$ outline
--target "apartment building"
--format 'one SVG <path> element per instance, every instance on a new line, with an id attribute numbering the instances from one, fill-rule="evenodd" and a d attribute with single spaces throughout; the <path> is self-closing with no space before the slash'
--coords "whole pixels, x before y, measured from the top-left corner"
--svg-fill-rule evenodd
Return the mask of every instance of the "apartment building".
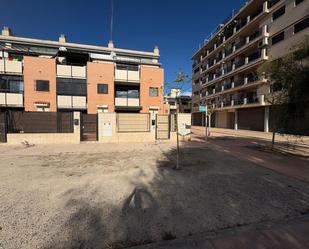
<path id="1" fill-rule="evenodd" d="M 169 93 L 164 96 L 164 103 L 168 106 L 169 112 L 170 114 L 183 113 L 191 113 L 191 96 L 186 95 L 182 94 L 181 90 L 177 88 L 172 88 Z"/>
<path id="2" fill-rule="evenodd" d="M 9 28 L 4 27 L 0 36 L 0 110 L 23 110 L 27 112 L 36 112 L 79 111 L 83 113 L 94 114 L 101 112 L 109 112 L 158 113 L 163 112 L 163 93 L 164 71 L 159 62 L 159 50 L 156 46 L 153 51 L 147 52 L 115 48 L 113 42 L 109 42 L 108 47 L 69 43 L 64 35 L 60 36 L 58 41 L 53 41 L 13 36 Z"/>
<path id="3" fill-rule="evenodd" d="M 241 8 L 219 25 L 215 32 L 208 37 L 204 44 L 193 56 L 193 81 L 192 86 L 193 122 L 200 124 L 204 116 L 198 110 L 199 105 L 209 105 L 213 111 L 211 122 L 212 127 L 238 129 L 245 129 L 269 132 L 269 123 L 271 112 L 271 108 L 265 99 L 269 91 L 266 78 L 257 74 L 257 70 L 264 61 L 272 60 L 289 53 L 291 48 L 301 42 L 309 32 L 309 0 L 252 0 L 246 2 Z"/>

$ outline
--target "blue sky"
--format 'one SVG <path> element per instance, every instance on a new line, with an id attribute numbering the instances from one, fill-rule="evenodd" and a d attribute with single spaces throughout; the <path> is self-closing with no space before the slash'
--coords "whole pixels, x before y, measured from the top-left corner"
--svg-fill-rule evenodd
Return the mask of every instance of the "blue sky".
<path id="1" fill-rule="evenodd" d="M 165 70 L 165 82 L 172 82 L 176 74 L 181 69 L 191 76 L 191 57 L 206 37 L 214 30 L 218 23 L 225 19 L 233 10 L 238 8 L 244 1 L 240 0 L 218 0 L 214 1 L 200 0 L 114 0 L 114 42 L 117 47 L 123 48 L 152 51 L 155 45 L 160 46 L 161 62 Z M 0 26 L 9 26 L 15 35 L 29 37 L 56 40 L 61 33 L 66 34 L 70 42 L 102 45 L 106 46 L 110 37 L 110 0 L 1 0 Z M 190 83 L 183 88 L 187 91 L 190 87 Z"/>

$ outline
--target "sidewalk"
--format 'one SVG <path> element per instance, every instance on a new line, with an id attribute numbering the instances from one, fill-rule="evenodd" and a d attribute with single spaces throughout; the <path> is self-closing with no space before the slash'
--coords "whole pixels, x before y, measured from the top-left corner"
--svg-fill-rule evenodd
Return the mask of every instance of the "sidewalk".
<path id="1" fill-rule="evenodd" d="M 292 221 L 288 221 L 285 223 L 275 225 L 263 224 L 255 228 L 240 228 L 230 229 L 214 234 L 210 234 L 203 236 L 200 235 L 199 237 L 193 236 L 183 239 L 171 241 L 165 241 L 144 246 L 133 247 L 136 249 L 305 249 L 309 248 L 309 217 L 307 216 Z"/>
<path id="2" fill-rule="evenodd" d="M 266 133 L 266 132 L 253 131 L 245 130 L 236 130 L 232 129 L 216 128 L 210 128 L 211 133 L 215 133 L 233 136 L 240 137 L 252 138 L 256 138 L 265 140 L 270 141 L 272 140 L 272 133 L 270 132 Z M 300 139 L 290 135 L 284 135 L 276 134 L 275 140 L 279 142 L 286 142 L 288 141 L 292 143 L 296 141 L 300 144 L 309 146 L 309 136 L 304 136 Z M 201 130 L 201 131 L 205 132 L 205 127 L 200 127 L 194 126 L 193 128 L 197 130 Z"/>

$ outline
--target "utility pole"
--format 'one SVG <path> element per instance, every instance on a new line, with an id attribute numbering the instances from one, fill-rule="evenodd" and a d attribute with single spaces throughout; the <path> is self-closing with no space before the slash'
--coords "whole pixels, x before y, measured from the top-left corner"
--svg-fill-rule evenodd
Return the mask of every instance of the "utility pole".
<path id="1" fill-rule="evenodd" d="M 205 131 L 206 133 L 205 138 L 206 143 L 208 139 L 208 126 L 207 111 L 207 107 L 206 105 L 205 118 Z"/>

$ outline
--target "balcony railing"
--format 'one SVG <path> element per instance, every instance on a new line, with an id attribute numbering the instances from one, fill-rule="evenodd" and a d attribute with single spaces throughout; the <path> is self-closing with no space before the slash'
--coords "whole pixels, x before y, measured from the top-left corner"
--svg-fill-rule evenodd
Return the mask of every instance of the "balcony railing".
<path id="1" fill-rule="evenodd" d="M 85 96 L 66 96 L 58 95 L 57 98 L 57 104 L 59 109 L 87 109 L 87 100 Z"/>
<path id="2" fill-rule="evenodd" d="M 124 70 L 116 69 L 115 72 L 115 80 L 118 81 L 132 82 L 136 82 L 136 83 L 140 81 L 140 74 L 139 70 L 135 71 L 131 70 Z M 195 69 L 199 71 L 199 68 Z"/>
<path id="3" fill-rule="evenodd" d="M 210 67 L 214 65 L 214 60 L 212 60 L 208 62 L 208 67 Z"/>
<path id="4" fill-rule="evenodd" d="M 23 107 L 23 94 L 21 93 L 12 93 L 0 92 L 0 106 L 20 107 Z"/>
<path id="5" fill-rule="evenodd" d="M 236 50 L 241 48 L 242 47 L 246 44 L 246 40 L 247 39 L 243 38 L 235 45 L 236 49 Z"/>
<path id="6" fill-rule="evenodd" d="M 226 48 L 225 51 L 225 57 L 229 56 L 233 51 L 233 50 L 232 46 L 231 48 Z"/>
<path id="7" fill-rule="evenodd" d="M 234 82 L 234 87 L 236 87 L 240 86 L 244 84 L 244 79 L 239 79 L 235 81 Z"/>
<path id="8" fill-rule="evenodd" d="M 57 65 L 57 77 L 74 78 L 80 78 L 85 79 L 86 77 L 86 66 L 81 66 L 63 65 Z"/>
<path id="9" fill-rule="evenodd" d="M 199 66 L 198 69 L 197 67 L 194 71 L 194 74 L 198 73 L 200 70 Z"/>
<path id="10" fill-rule="evenodd" d="M 257 51 L 253 53 L 248 56 L 248 61 L 249 63 L 260 58 L 261 56 L 261 51 Z"/>
<path id="11" fill-rule="evenodd" d="M 22 74 L 23 70 L 22 63 L 21 61 L 13 61 L 5 59 L 0 59 L 0 72 L 3 73 L 9 73 L 18 74 Z"/>
<path id="12" fill-rule="evenodd" d="M 228 90 L 232 88 L 232 84 L 230 83 L 225 83 L 224 86 L 224 90 Z"/>
<path id="13" fill-rule="evenodd" d="M 254 40 L 260 36 L 261 36 L 262 32 L 262 31 L 263 30 L 259 29 L 254 32 L 249 36 L 249 40 L 250 42 Z"/>
<path id="14" fill-rule="evenodd" d="M 217 78 L 223 75 L 223 74 L 222 70 L 218 70 L 220 71 L 216 72 L 215 76 L 216 74 L 216 78 Z"/>
<path id="15" fill-rule="evenodd" d="M 140 106 L 140 102 L 139 98 L 120 98 L 116 97 L 115 100 L 115 105 L 121 107 L 138 107 Z"/>
<path id="16" fill-rule="evenodd" d="M 247 100 L 247 104 L 250 104 L 259 103 L 259 98 L 258 97 L 254 95 L 255 96 L 251 96 L 246 98 Z"/>
<path id="17" fill-rule="evenodd" d="M 245 60 L 246 59 L 242 58 L 236 62 L 235 65 L 235 69 L 236 69 L 244 65 L 245 65 Z"/>
<path id="18" fill-rule="evenodd" d="M 208 80 L 209 81 L 213 80 L 214 78 L 214 74 L 210 74 L 212 75 L 209 75 Z"/>

